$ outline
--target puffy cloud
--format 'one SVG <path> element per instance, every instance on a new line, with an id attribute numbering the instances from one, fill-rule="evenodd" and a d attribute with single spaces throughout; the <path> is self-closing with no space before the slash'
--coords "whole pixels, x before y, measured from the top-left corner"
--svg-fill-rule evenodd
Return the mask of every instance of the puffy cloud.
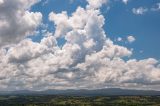
<path id="1" fill-rule="evenodd" d="M 84 71 L 86 70 L 90 73 L 90 77 L 86 76 L 88 81 L 93 81 L 92 83 L 96 82 L 104 86 L 110 86 L 115 87 L 115 86 L 127 88 L 134 88 L 135 85 L 138 90 L 138 88 L 142 88 L 142 86 L 149 87 L 159 90 L 158 88 L 153 88 L 157 86 L 157 85 L 159 86 L 160 81 L 159 77 L 160 73 L 159 74 L 160 69 L 156 66 L 157 62 L 157 60 L 151 58 L 149 59 L 137 61 L 138 60 L 130 60 L 125 62 L 123 59 L 117 58 L 112 59 L 101 57 L 98 52 L 97 54 L 90 55 L 86 57 L 86 59 L 85 63 L 78 64 L 78 68 Z"/>
<path id="2" fill-rule="evenodd" d="M 39 24 L 41 23 L 42 15 L 40 12 L 30 12 L 29 10 L 31 6 L 39 1 L 40 0 L 15 0 L 9 1 L 11 0 L 0 0 L 0 46 L 6 45 L 7 44 L 16 43 L 23 39 L 24 38 L 28 35 L 32 35 Z"/>
<path id="3" fill-rule="evenodd" d="M 127 4 L 129 0 L 122 0 L 123 3 Z"/>
<path id="4" fill-rule="evenodd" d="M 88 7 L 91 8 L 95 8 L 96 9 L 100 7 L 105 3 L 107 3 L 108 0 L 87 0 L 89 4 Z"/>
<path id="5" fill-rule="evenodd" d="M 132 12 L 137 15 L 142 15 L 149 10 L 146 8 L 140 7 L 138 8 L 134 8 L 133 7 Z"/>
<path id="6" fill-rule="evenodd" d="M 42 6 L 44 6 L 48 4 L 49 2 L 49 0 L 45 0 L 42 4 Z"/>
<path id="7" fill-rule="evenodd" d="M 53 37 L 50 33 L 41 40 L 41 42 L 33 42 L 32 40 L 28 39 L 23 40 L 19 43 L 17 45 L 13 45 L 7 48 L 1 48 L 0 53 L 0 86 L 1 86 L 0 90 L 10 90 L 29 89 L 33 90 L 56 89 L 77 89 L 86 88 L 91 89 L 95 88 L 112 87 L 130 88 L 143 89 L 154 89 L 159 90 L 160 84 L 160 69 L 159 64 L 157 60 L 152 58 L 142 60 L 130 59 L 127 60 L 128 57 L 132 55 L 132 51 L 123 46 L 115 45 L 106 35 L 103 29 L 104 22 L 105 20 L 99 9 L 95 8 L 88 8 L 88 5 L 86 9 L 79 7 L 77 9 L 71 16 L 68 16 L 67 12 L 57 13 L 51 12 L 49 16 L 50 21 L 54 22 L 55 26 L 55 32 Z M 59 36 L 67 41 L 62 47 L 59 48 L 57 39 Z M 88 4 L 92 7 L 92 2 Z M 126 58 L 125 60 L 122 58 Z"/>
<path id="8" fill-rule="evenodd" d="M 68 16 L 66 12 L 63 12 L 59 14 L 57 14 L 53 12 L 52 11 L 49 15 L 49 20 L 54 22 L 56 26 L 55 36 L 57 37 L 64 36 L 70 29 L 71 31 L 71 27 L 68 21 Z"/>
<path id="9" fill-rule="evenodd" d="M 132 12 L 137 15 L 142 15 L 146 13 L 147 12 L 156 12 L 160 10 L 160 3 L 155 3 L 157 4 L 153 4 L 152 7 L 146 7 L 148 8 L 143 7 L 135 8 L 132 9 Z"/>
<path id="10" fill-rule="evenodd" d="M 0 0 L 0 5 L 4 3 L 4 1 L 2 0 Z"/>
<path id="11" fill-rule="evenodd" d="M 90 39 L 85 42 L 83 44 L 85 48 L 91 48 L 95 45 L 95 41 L 94 43 L 93 39 Z"/>
<path id="12" fill-rule="evenodd" d="M 124 40 L 120 37 L 118 37 L 117 40 L 117 41 L 121 42 L 119 41 L 123 41 Z"/>
<path id="13" fill-rule="evenodd" d="M 128 36 L 127 39 L 129 43 L 131 43 L 135 41 L 136 40 L 134 36 Z"/>
<path id="14" fill-rule="evenodd" d="M 150 9 L 152 10 L 150 11 L 159 11 L 160 9 L 160 3 L 158 3 Z"/>

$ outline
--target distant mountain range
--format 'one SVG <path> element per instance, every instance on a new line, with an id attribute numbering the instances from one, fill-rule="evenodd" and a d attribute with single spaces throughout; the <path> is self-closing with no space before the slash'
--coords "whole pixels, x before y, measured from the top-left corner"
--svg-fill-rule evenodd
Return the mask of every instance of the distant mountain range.
<path id="1" fill-rule="evenodd" d="M 128 96 L 132 96 L 136 95 L 143 96 L 160 96 L 160 91 L 146 90 L 130 90 L 126 89 L 114 88 L 108 88 L 106 89 L 87 90 L 85 89 L 75 90 L 71 89 L 65 90 L 53 90 L 37 91 L 22 90 L 20 91 L 6 91 L 0 92 L 0 95 L 56 95 L 73 96 L 126 96 L 124 95 Z"/>

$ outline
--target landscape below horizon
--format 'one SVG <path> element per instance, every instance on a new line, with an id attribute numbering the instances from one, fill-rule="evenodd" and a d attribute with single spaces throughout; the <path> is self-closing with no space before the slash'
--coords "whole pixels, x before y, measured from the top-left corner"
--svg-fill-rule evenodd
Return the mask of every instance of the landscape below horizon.
<path id="1" fill-rule="evenodd" d="M 12 96 L 7 95 L 9 96 L 0 96 L 0 106 L 160 106 L 160 96 L 70 96 L 52 95 L 39 95 L 35 96 L 31 95 L 25 96 L 27 95 L 18 95 Z"/>
<path id="2" fill-rule="evenodd" d="M 160 106 L 160 91 L 146 90 L 134 90 L 115 88 L 107 88 L 105 89 L 99 89 L 89 90 L 85 89 L 77 90 L 72 89 L 64 90 L 53 90 L 53 89 L 42 91 L 31 91 L 27 90 L 15 91 L 8 91 L 0 92 L 0 106 Z"/>

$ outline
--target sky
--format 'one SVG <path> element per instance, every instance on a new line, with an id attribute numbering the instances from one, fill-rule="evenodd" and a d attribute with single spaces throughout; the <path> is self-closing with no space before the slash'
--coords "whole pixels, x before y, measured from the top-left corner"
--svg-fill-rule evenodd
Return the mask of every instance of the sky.
<path id="1" fill-rule="evenodd" d="M 160 91 L 160 47 L 159 49 L 160 41 L 160 1 L 158 0 L 0 0 L 0 91 L 11 90 L 36 90 L 59 89 L 89 89 L 112 88 L 134 89 L 151 90 L 156 90 Z"/>

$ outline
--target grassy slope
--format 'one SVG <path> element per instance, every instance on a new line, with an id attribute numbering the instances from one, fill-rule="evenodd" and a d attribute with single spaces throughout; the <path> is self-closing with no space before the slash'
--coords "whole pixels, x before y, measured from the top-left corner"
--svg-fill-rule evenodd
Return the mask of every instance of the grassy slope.
<path id="1" fill-rule="evenodd" d="M 103 97 L 82 97 L 64 96 L 45 96 L 41 95 L 43 96 L 1 96 L 0 99 L 0 106 L 160 106 L 160 97 L 158 96 L 121 96 Z"/>

